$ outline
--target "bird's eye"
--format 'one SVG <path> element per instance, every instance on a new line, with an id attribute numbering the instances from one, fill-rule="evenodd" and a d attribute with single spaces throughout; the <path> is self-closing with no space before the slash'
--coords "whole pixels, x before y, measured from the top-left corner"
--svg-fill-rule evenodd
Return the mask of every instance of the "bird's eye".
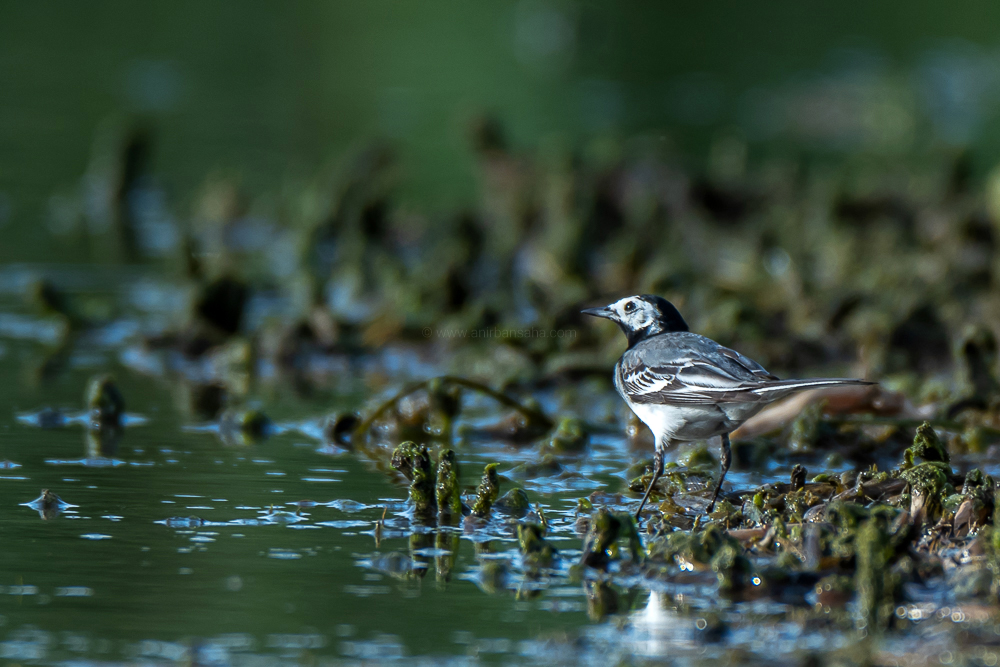
<path id="1" fill-rule="evenodd" d="M 634 311 L 636 307 L 634 303 L 635 302 L 628 302 L 623 306 L 623 311 L 626 313 L 630 313 Z"/>

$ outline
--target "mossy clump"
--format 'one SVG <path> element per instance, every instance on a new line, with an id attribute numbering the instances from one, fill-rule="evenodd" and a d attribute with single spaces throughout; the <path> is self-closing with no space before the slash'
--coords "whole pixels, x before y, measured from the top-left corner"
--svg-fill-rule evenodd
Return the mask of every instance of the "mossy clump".
<path id="1" fill-rule="evenodd" d="M 799 464 L 796 464 L 793 468 L 790 475 L 790 492 L 796 492 L 803 489 L 807 475 L 807 470 Z"/>
<path id="2" fill-rule="evenodd" d="M 244 281 L 231 276 L 222 276 L 203 285 L 195 300 L 194 307 L 195 316 L 213 329 L 215 334 L 225 338 L 236 334 L 241 327 L 245 308 L 249 295 L 249 289 Z"/>
<path id="3" fill-rule="evenodd" d="M 492 508 L 498 512 L 520 518 L 525 516 L 530 510 L 530 502 L 526 492 L 518 486 L 510 490 L 497 500 Z"/>
<path id="4" fill-rule="evenodd" d="M 902 468 L 906 469 L 915 465 L 915 460 L 919 458 L 926 462 L 943 463 L 947 465 L 950 461 L 950 456 L 946 448 L 931 425 L 925 420 L 917 429 L 912 446 L 905 450 Z"/>
<path id="5" fill-rule="evenodd" d="M 434 516 L 437 508 L 435 501 L 435 479 L 430 456 L 425 446 L 408 441 L 401 444 L 394 450 L 391 461 L 392 467 L 398 471 L 410 481 L 409 496 L 415 507 L 415 516 L 419 519 L 426 520 Z"/>
<path id="6" fill-rule="evenodd" d="M 788 442 L 789 450 L 796 452 L 812 451 L 828 426 L 823 417 L 826 407 L 826 401 L 819 401 L 804 408 L 792 423 Z"/>
<path id="7" fill-rule="evenodd" d="M 462 516 L 462 506 L 459 479 L 459 471 L 457 458 L 453 450 L 448 449 L 441 452 L 438 462 L 435 489 L 436 503 L 439 518 L 439 522 L 450 523 L 452 518 Z"/>
<path id="8" fill-rule="evenodd" d="M 623 537 L 628 539 L 629 551 L 633 561 L 642 562 L 644 554 L 641 541 L 632 516 L 626 513 L 613 514 L 604 508 L 591 518 L 588 534 L 585 539 L 581 564 L 605 571 L 612 560 L 621 557 L 617 541 Z"/>
<path id="9" fill-rule="evenodd" d="M 676 564 L 682 570 L 709 570 L 715 573 L 721 591 L 736 591 L 742 589 L 750 583 L 752 568 L 750 562 L 743 554 L 743 549 L 739 541 L 729 535 L 718 525 L 712 524 L 703 529 L 674 533 L 650 545 L 650 558 Z"/>
<path id="10" fill-rule="evenodd" d="M 547 444 L 547 449 L 558 454 L 579 453 L 585 449 L 589 441 L 589 435 L 582 421 L 576 418 L 564 418 L 559 423 L 555 431 Z"/>
<path id="11" fill-rule="evenodd" d="M 990 591 L 994 601 L 1000 600 L 1000 491 L 996 491 L 993 498 L 994 508 L 992 524 L 984 528 L 981 532 L 979 540 L 983 547 L 986 558 L 987 567 L 992 575 Z"/>
<path id="12" fill-rule="evenodd" d="M 530 568 L 548 568 L 552 566 L 558 551 L 544 539 L 546 531 L 545 527 L 536 523 L 518 524 L 517 532 L 520 549 L 526 566 Z"/>
<path id="13" fill-rule="evenodd" d="M 122 395 L 112 375 L 101 375 L 92 378 L 88 385 L 86 400 L 92 426 L 116 426 L 120 425 L 125 412 L 125 403 Z"/>
<path id="14" fill-rule="evenodd" d="M 965 537 L 972 531 L 984 526 L 994 511 L 994 495 L 995 483 L 992 477 L 986 474 L 980 469 L 976 468 L 971 470 L 967 473 L 960 493 L 954 494 L 944 501 L 945 511 L 952 514 L 952 533 L 954 537 Z"/>
<path id="15" fill-rule="evenodd" d="M 715 470 L 719 464 L 706 445 L 702 443 L 690 449 L 679 459 L 679 463 L 689 469 L 702 469 Z"/>
<path id="16" fill-rule="evenodd" d="M 334 443 L 345 448 L 351 448 L 353 444 L 352 435 L 361 422 L 360 416 L 354 412 L 343 412 L 328 416 L 323 426 L 323 438 L 325 442 Z"/>
<path id="17" fill-rule="evenodd" d="M 244 410 L 228 409 L 221 414 L 219 422 L 220 433 L 224 440 L 228 442 L 243 444 L 249 444 L 265 440 L 272 434 L 273 422 L 262 411 L 255 409 Z"/>
<path id="18" fill-rule="evenodd" d="M 490 463 L 485 466 L 482 478 L 477 491 L 477 496 L 472 508 L 472 514 L 480 518 L 485 518 L 489 515 L 493 505 L 497 500 L 499 493 L 499 479 L 496 470 L 499 464 L 495 463 Z"/>
<path id="19" fill-rule="evenodd" d="M 943 512 L 945 499 L 954 493 L 954 488 L 949 482 L 950 467 L 946 463 L 936 462 L 924 462 L 902 471 L 899 475 L 908 483 L 910 502 L 909 510 L 912 522 L 919 526 L 929 523 L 935 523 L 940 519 Z"/>

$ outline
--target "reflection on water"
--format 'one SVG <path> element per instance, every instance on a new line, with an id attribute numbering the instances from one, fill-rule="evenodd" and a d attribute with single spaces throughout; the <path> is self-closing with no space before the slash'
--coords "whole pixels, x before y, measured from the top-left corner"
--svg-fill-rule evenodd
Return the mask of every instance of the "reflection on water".
<path id="1" fill-rule="evenodd" d="M 479 470 L 499 460 L 503 493 L 518 485 L 526 490 L 527 507 L 493 512 L 489 519 L 450 526 L 423 526 L 406 499 L 406 490 L 344 440 L 332 445 L 329 425 L 354 414 L 359 394 L 370 400 L 370 369 L 406 369 L 387 352 L 336 380 L 336 389 L 287 399 L 270 383 L 230 404 L 229 385 L 214 385 L 192 367 L 134 363 L 130 338 L 76 340 L 63 368 L 43 380 L 31 370 L 45 342 L 6 336 L 0 376 L 32 380 L 0 383 L 0 424 L 5 460 L 0 463 L 0 504 L 11 509 L 2 525 L 5 547 L 0 556 L 0 657 L 19 662 L 146 662 L 220 665 L 318 662 L 337 659 L 374 663 L 423 655 L 442 663 L 475 661 L 541 664 L 608 664 L 668 660 L 719 660 L 734 656 L 798 661 L 803 645 L 815 651 L 844 651 L 858 643 L 852 624 L 789 621 L 811 602 L 720 598 L 712 573 L 697 572 L 653 580 L 624 560 L 611 562 L 608 572 L 578 568 L 587 516 L 580 513 L 581 496 L 622 511 L 637 501 L 617 494 L 636 455 L 613 430 L 593 432 L 585 454 L 540 461 L 537 448 L 505 445 L 480 428 L 497 420 L 491 402 L 474 403 L 455 431 L 477 437 L 455 439 L 466 502 L 471 504 Z M 901 613 L 937 634 L 923 640 L 944 651 L 954 649 L 955 628 L 986 618 L 981 609 L 935 598 Z M 112 370 L 121 400 L 101 403 L 104 417 L 81 409 L 81 397 L 89 377 Z M 522 555 L 517 526 L 526 522 L 546 527 L 520 536 L 536 540 L 540 550 Z M 787 476 L 785 463 L 775 461 L 767 473 L 754 472 L 753 482 Z M 0 295 L 0 309 L 18 313 L 19 304 Z M 734 484 L 747 484 L 752 473 L 736 473 Z"/>

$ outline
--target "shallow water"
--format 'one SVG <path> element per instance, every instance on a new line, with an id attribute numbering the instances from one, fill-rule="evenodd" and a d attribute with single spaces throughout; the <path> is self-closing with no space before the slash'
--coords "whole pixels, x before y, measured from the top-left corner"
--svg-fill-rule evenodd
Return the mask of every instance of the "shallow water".
<path id="1" fill-rule="evenodd" d="M 374 404 L 406 382 L 435 372 L 435 362 L 416 349 L 387 350 L 354 364 L 332 361 L 327 383 L 305 394 L 262 365 L 244 404 L 260 406 L 275 422 L 274 436 L 256 444 L 234 444 L 184 409 L 183 375 L 202 371 L 144 351 L 135 343 L 140 332 L 153 332 L 175 319 L 176 287 L 138 272 L 12 266 L 0 273 L 0 459 L 0 540 L 0 657 L 16 663 L 117 662 L 248 664 L 407 660 L 603 664 L 674 658 L 686 663 L 720 660 L 798 662 L 805 654 L 845 651 L 859 642 L 855 634 L 803 620 L 812 599 L 750 596 L 740 601 L 720 598 L 710 575 L 649 580 L 631 575 L 587 572 L 581 582 L 568 575 L 583 546 L 576 527 L 578 499 L 596 492 L 621 493 L 629 466 L 650 453 L 630 450 L 622 433 L 623 408 L 610 388 L 582 386 L 573 404 L 557 394 L 537 396 L 542 404 L 607 424 L 581 457 L 564 457 L 559 474 L 519 475 L 515 466 L 538 459 L 537 447 L 516 448 L 487 437 L 466 438 L 456 446 L 466 489 L 475 487 L 484 463 L 500 461 L 501 493 L 519 484 L 528 492 L 535 521 L 543 513 L 560 557 L 553 569 L 530 577 L 521 566 L 514 519 L 497 517 L 478 530 L 422 528 L 411 524 L 406 490 L 364 457 L 321 442 L 318 423 L 328 413 Z M 43 272 L 76 289 L 76 298 L 91 298 L 113 315 L 76 338 L 53 362 L 53 323 L 30 313 L 20 296 L 28 279 Z M 954 629 L 988 617 L 980 608 L 945 607 L 942 595 L 917 590 L 928 602 L 900 609 L 914 621 L 913 636 L 936 655 L 959 650 Z M 114 372 L 127 403 L 128 418 L 120 440 L 95 441 L 84 427 L 83 392 L 89 378 L 100 372 Z M 790 462 L 777 460 L 765 472 L 734 471 L 730 479 L 738 489 L 787 478 Z M 477 426 L 499 416 L 490 404 L 473 400 L 462 421 Z M 36 501 L 46 488 L 66 503 L 58 513 L 44 511 Z M 906 656 L 908 643 L 892 639 L 881 646 L 888 656 Z M 282 303 L 256 303 L 259 318 L 281 313 Z M 616 509 L 634 508 L 637 498 L 606 496 Z M 989 665 L 988 649 L 981 648 L 977 660 Z"/>

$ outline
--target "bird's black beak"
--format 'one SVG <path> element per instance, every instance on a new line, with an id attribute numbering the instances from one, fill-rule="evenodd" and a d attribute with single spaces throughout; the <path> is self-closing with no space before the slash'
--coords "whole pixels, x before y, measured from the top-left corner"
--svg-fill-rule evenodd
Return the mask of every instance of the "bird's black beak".
<path id="1" fill-rule="evenodd" d="M 609 319 L 614 319 L 615 312 L 608 307 L 599 307 L 597 308 L 591 308 L 582 310 L 581 313 L 587 315 Z"/>

